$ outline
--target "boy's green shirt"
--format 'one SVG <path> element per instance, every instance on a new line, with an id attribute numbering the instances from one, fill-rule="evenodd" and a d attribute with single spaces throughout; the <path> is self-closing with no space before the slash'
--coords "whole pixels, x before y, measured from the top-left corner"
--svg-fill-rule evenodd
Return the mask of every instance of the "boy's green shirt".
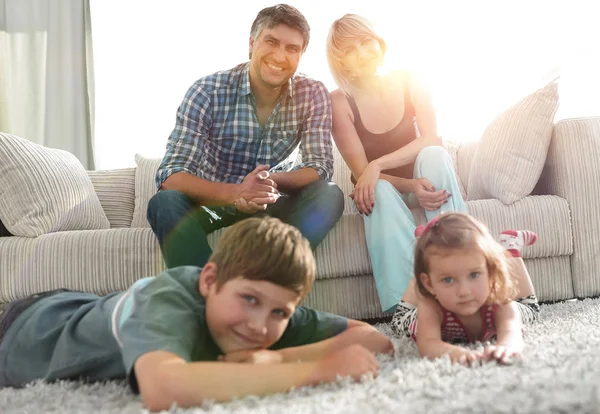
<path id="1" fill-rule="evenodd" d="M 148 352 L 162 350 L 176 354 L 187 361 L 215 361 L 221 352 L 209 333 L 205 316 L 205 302 L 198 290 L 198 279 L 201 269 L 193 266 L 184 266 L 165 271 L 160 276 L 141 279 L 124 292 L 115 293 L 102 297 L 84 292 L 63 292 L 40 300 L 27 309 L 13 322 L 0 344 L 0 386 L 20 386 L 37 379 L 53 380 L 81 378 L 92 381 L 127 377 L 134 392 L 139 392 L 133 366 L 138 357 Z M 301 306 L 294 312 L 284 333 L 270 349 L 279 349 L 314 343 L 334 336 L 347 329 L 347 319 L 339 316 L 317 311 Z"/>

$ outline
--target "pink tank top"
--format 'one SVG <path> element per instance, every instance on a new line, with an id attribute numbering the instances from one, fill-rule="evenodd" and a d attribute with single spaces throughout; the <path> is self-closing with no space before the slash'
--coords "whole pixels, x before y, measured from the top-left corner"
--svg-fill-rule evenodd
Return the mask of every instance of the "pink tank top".
<path id="1" fill-rule="evenodd" d="M 495 338 L 497 333 L 494 323 L 495 313 L 497 309 L 497 305 L 485 305 L 480 308 L 482 324 L 482 330 L 480 336 L 476 338 L 472 337 L 458 317 L 451 312 L 442 307 L 443 319 L 441 328 L 442 340 L 449 343 L 455 343 L 459 342 L 463 343 L 482 342 L 488 341 Z M 416 341 L 417 323 L 416 318 L 409 326 L 412 339 Z"/>

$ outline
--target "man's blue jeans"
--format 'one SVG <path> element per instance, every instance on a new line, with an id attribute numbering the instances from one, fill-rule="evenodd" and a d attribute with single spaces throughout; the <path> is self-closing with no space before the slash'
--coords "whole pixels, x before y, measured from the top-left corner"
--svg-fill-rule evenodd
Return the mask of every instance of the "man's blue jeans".
<path id="1" fill-rule="evenodd" d="M 239 211 L 232 205 L 219 207 L 208 207 L 200 205 L 184 193 L 174 190 L 163 190 L 154 195 L 148 205 L 147 218 L 159 242 L 167 268 L 188 265 L 205 266 L 212 252 L 207 240 L 207 235 L 220 228 L 229 226 L 243 219 L 253 216 Z M 308 185 L 293 195 L 282 195 L 276 203 L 268 206 L 266 211 L 256 214 L 264 214 L 275 217 L 298 228 L 309 241 L 313 250 L 323 240 L 330 229 L 337 223 L 343 212 L 344 200 L 343 193 L 337 185 L 331 182 L 320 180 Z"/>

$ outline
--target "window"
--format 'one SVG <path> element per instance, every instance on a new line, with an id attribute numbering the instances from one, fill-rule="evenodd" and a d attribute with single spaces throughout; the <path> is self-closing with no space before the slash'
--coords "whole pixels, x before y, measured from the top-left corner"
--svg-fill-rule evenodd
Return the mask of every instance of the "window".
<path id="1" fill-rule="evenodd" d="M 307 18 L 311 26 L 311 42 L 298 70 L 323 81 L 331 91 L 336 88 L 328 68 L 325 56 L 325 41 L 330 24 L 347 12 L 361 14 L 373 21 L 389 45 L 388 66 L 413 69 L 428 80 L 435 100 L 440 132 L 444 136 L 461 141 L 476 140 L 494 115 L 512 103 L 560 75 L 561 79 L 561 108 L 558 114 L 563 117 L 600 115 L 599 100 L 591 98 L 600 95 L 600 64 L 594 47 L 600 33 L 592 24 L 591 2 L 577 1 L 508 0 L 491 2 L 473 0 L 396 2 L 392 11 L 387 0 L 314 2 L 306 0 L 287 2 L 298 8 Z M 96 87 L 96 123 L 95 145 L 98 169 L 134 166 L 134 153 L 159 158 L 163 156 L 167 138 L 174 125 L 177 108 L 191 84 L 200 77 L 245 61 L 248 56 L 248 40 L 251 23 L 259 10 L 277 2 L 249 1 L 206 2 L 193 0 L 146 1 L 93 0 L 91 5 Z"/>

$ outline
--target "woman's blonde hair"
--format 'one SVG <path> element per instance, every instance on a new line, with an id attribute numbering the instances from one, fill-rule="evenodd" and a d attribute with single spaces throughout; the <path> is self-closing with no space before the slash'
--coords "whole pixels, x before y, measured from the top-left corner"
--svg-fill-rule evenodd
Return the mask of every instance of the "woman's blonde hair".
<path id="1" fill-rule="evenodd" d="M 374 30 L 370 22 L 366 19 L 360 16 L 353 14 L 345 14 L 344 16 L 333 22 L 328 35 L 326 49 L 327 58 L 331 73 L 336 83 L 340 89 L 345 95 L 350 96 L 352 89 L 352 82 L 353 74 L 351 69 L 347 68 L 343 61 L 345 54 L 345 50 L 368 39 L 376 39 L 379 43 L 384 57 L 386 50 L 386 43 Z"/>
<path id="2" fill-rule="evenodd" d="M 423 284 L 419 276 L 422 273 L 429 274 L 430 268 L 430 255 L 436 251 L 443 250 L 478 248 L 485 257 L 489 276 L 490 292 L 487 304 L 502 304 L 513 300 L 518 293 L 514 282 L 510 276 L 507 259 L 509 254 L 492 236 L 486 226 L 468 214 L 452 212 L 442 214 L 427 225 L 422 233 L 417 239 L 415 254 L 414 271 L 419 292 L 424 296 L 433 297 Z"/>
<path id="3" fill-rule="evenodd" d="M 229 227 L 215 247 L 208 261 L 217 264 L 216 281 L 218 289 L 229 280 L 242 276 L 247 279 L 252 280 L 267 281 L 295 291 L 302 300 L 312 287 L 315 278 L 316 266 L 310 244 L 297 228 L 272 217 L 253 217 L 241 221 Z"/>

